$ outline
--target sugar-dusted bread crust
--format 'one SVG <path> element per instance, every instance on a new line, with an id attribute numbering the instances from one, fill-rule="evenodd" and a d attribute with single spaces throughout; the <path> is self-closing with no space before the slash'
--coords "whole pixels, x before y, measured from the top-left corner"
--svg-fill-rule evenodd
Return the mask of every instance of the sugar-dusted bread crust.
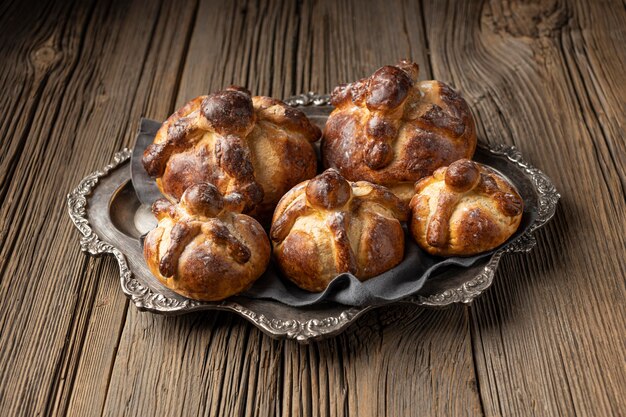
<path id="1" fill-rule="evenodd" d="M 436 170 L 433 175 L 425 178 L 418 182 L 415 187 L 415 195 L 410 202 L 411 214 L 410 230 L 413 237 L 420 247 L 433 255 L 450 256 L 470 256 L 493 249 L 506 241 L 517 229 L 521 221 L 523 210 L 523 200 L 509 182 L 491 169 L 478 163 L 463 159 Z"/>
<path id="2" fill-rule="evenodd" d="M 343 176 L 350 181 L 364 180 L 387 186 L 407 203 L 411 197 L 413 184 L 418 180 L 433 173 L 435 169 L 462 158 L 472 158 L 476 145 L 475 124 L 467 103 L 456 91 L 440 81 L 418 81 L 418 65 L 402 60 L 397 66 L 383 66 L 370 77 L 336 87 L 331 96 L 332 104 L 336 107 L 327 121 L 322 142 L 322 154 L 324 166 L 338 169 Z"/>
<path id="3" fill-rule="evenodd" d="M 153 211 L 159 222 L 157 227 L 148 234 L 144 242 L 144 256 L 151 272 L 166 286 L 176 292 L 192 299 L 211 301 L 221 300 L 246 290 L 262 275 L 268 265 L 271 252 L 269 241 L 261 225 L 253 218 L 237 212 L 241 207 L 238 201 L 224 199 L 214 185 L 206 183 L 200 183 L 192 186 L 183 193 L 180 203 L 174 204 L 164 199 L 154 202 Z"/>
<path id="4" fill-rule="evenodd" d="M 251 97 L 248 91 L 239 87 L 231 87 L 223 91 L 193 99 L 166 120 L 158 132 L 153 143 L 146 150 L 143 157 L 143 164 L 149 175 L 156 178 L 157 186 L 170 201 L 178 201 L 188 186 L 205 181 L 214 184 L 223 195 L 236 194 L 244 206 L 244 212 L 264 222 L 269 222 L 274 208 L 281 196 L 296 184 L 315 175 L 316 171 L 316 156 L 311 143 L 319 139 L 321 132 L 300 110 L 293 108 L 278 100 L 259 96 Z"/>
<path id="5" fill-rule="evenodd" d="M 404 234 L 400 222 L 407 219 L 408 207 L 386 188 L 363 181 L 349 183 L 335 169 L 330 169 L 312 179 L 299 184 L 288 192 L 280 201 L 274 214 L 270 236 L 273 242 L 275 258 L 284 274 L 301 288 L 315 292 L 324 290 L 334 277 L 343 272 L 350 272 L 362 281 L 378 275 L 400 263 L 404 255 Z"/>

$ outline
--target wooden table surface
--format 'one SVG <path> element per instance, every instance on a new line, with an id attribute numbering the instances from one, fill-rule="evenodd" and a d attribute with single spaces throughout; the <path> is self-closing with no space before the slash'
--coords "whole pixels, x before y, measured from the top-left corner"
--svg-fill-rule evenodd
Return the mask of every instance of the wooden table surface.
<path id="1" fill-rule="evenodd" d="M 104 1 L 12 2 L 0 4 L 0 277 L 0 415 L 143 416 L 221 415 L 390 416 L 420 415 L 553 416 L 610 416 L 626 414 L 626 133 L 626 9 L 621 1 L 476 1 L 371 2 L 355 1 L 246 2 Z M 140 115 L 162 120 L 190 98 L 234 84 L 246 85 L 253 93 L 283 97 L 306 91 L 328 92 L 338 83 L 354 80 L 405 56 L 419 62 L 422 79 L 440 79 L 461 90 L 476 117 L 480 141 L 515 144 L 529 161 L 550 175 L 562 196 L 555 218 L 537 234 L 538 245 L 530 254 L 505 257 L 492 288 L 472 305 L 434 311 L 408 307 L 387 307 L 369 313 L 338 337 L 308 346 L 270 339 L 244 320 L 227 313 L 206 313 L 170 318 L 137 311 L 120 291 L 117 264 L 111 257 L 93 258 L 79 252 L 78 235 L 67 214 L 65 196 L 86 174 L 105 165 L 119 149 L 132 144 Z"/>

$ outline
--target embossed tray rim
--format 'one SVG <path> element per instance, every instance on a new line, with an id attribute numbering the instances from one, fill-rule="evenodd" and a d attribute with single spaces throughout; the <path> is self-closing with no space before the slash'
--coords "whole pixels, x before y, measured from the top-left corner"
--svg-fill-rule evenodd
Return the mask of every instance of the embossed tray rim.
<path id="1" fill-rule="evenodd" d="M 238 300 L 228 299 L 218 303 L 208 303 L 187 299 L 183 302 L 172 299 L 145 286 L 134 277 L 124 253 L 113 244 L 103 241 L 94 231 L 87 218 L 88 199 L 100 180 L 130 159 L 131 150 L 127 148 L 115 154 L 112 161 L 104 167 L 89 174 L 67 196 L 68 212 L 73 223 L 80 232 L 80 246 L 82 251 L 95 256 L 106 254 L 112 254 L 118 262 L 122 289 L 139 310 L 165 314 L 179 314 L 201 310 L 221 310 L 233 312 L 245 318 L 270 336 L 277 338 L 290 338 L 304 343 L 336 334 L 343 330 L 359 316 L 369 310 L 379 306 L 351 307 L 346 306 L 341 312 L 322 318 L 281 318 L 259 313 Z M 429 307 L 444 307 L 454 303 L 470 303 L 492 284 L 496 269 L 502 256 L 508 253 L 527 253 L 537 244 L 532 233 L 553 218 L 560 195 L 549 178 L 541 171 L 524 160 L 521 154 L 515 147 L 503 144 L 487 145 L 479 143 L 480 148 L 494 155 L 503 156 L 518 167 L 527 177 L 533 185 L 538 196 L 537 217 L 524 233 L 513 239 L 495 251 L 480 273 L 458 286 L 426 297 L 421 295 L 406 298 L 397 302 Z M 329 104 L 329 96 L 310 92 L 284 100 L 290 106 L 325 106 Z"/>

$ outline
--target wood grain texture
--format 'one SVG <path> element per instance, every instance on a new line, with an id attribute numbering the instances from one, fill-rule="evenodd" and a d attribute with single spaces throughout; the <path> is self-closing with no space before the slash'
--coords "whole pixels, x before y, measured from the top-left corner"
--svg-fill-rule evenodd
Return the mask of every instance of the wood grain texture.
<path id="1" fill-rule="evenodd" d="M 111 380 L 112 365 L 116 358 L 122 325 L 126 318 L 128 303 L 120 292 L 117 279 L 106 279 L 100 282 L 85 331 L 82 350 L 72 370 L 75 374 L 73 383 L 68 390 L 67 399 L 59 403 L 56 414 L 82 416 L 101 415 L 104 402 Z M 187 50 L 188 41 L 196 9 L 192 6 L 181 11 L 173 0 L 162 4 L 151 17 L 150 23 L 151 37 L 145 51 L 140 50 L 145 44 L 134 45 L 137 50 L 145 53 L 135 98 L 130 111 L 130 130 L 125 138 L 127 145 L 132 146 L 133 136 L 140 115 L 154 113 L 163 118 L 170 113 L 174 98 L 172 89 L 162 89 L 163 84 L 177 86 L 182 58 Z M 134 25 L 142 18 L 142 10 L 138 7 L 135 14 L 129 14 L 122 24 L 127 26 Z M 111 276 L 111 272 L 104 274 L 98 270 L 93 276 L 96 280 Z M 113 276 L 117 275 L 117 265 L 110 267 Z M 125 66 L 124 60 L 118 60 L 115 65 Z M 124 99 L 124 93 L 118 93 L 120 100 Z"/>
<path id="2" fill-rule="evenodd" d="M 78 251 L 76 232 L 67 217 L 65 195 L 85 174 L 109 162 L 112 154 L 133 140 L 137 122 L 151 98 L 146 91 L 146 83 L 154 85 L 152 94 L 158 93 L 159 73 L 167 70 L 167 34 L 164 45 L 153 46 L 162 55 L 151 58 L 164 68 L 146 68 L 153 33 L 163 6 L 172 9 L 175 5 L 108 3 L 89 4 L 78 2 L 57 10 L 58 4 L 41 6 L 42 17 L 31 13 L 34 5 L 15 6 L 3 15 L 9 23 L 1 25 L 9 33 L 26 26 L 34 32 L 17 37 L 4 54 L 10 61 L 2 68 L 23 91 L 3 109 L 3 114 L 13 114 L 16 122 L 9 121 L 6 149 L 16 150 L 2 161 L 3 188 L 8 196 L 2 201 L 1 300 L 13 300 L 1 309 L 1 376 L 0 415 L 64 414 L 75 386 L 84 397 L 78 410 L 91 406 L 98 395 L 104 396 L 127 302 L 119 290 L 116 262 L 89 259 Z M 172 92 L 165 92 L 161 111 L 165 114 L 171 110 Z M 32 108 L 18 111 L 10 109 L 23 104 L 25 95 Z M 29 17 L 35 19 L 30 26 L 23 24 Z M 146 25 L 136 24 L 144 17 L 148 20 Z M 177 46 L 185 42 L 183 38 L 172 43 Z M 172 27 L 168 36 L 179 35 Z M 80 364 L 91 362 L 92 370 Z M 182 25 L 189 26 L 189 15 Z M 81 379 L 85 370 L 89 380 Z M 28 113 L 31 120 L 22 120 Z M 24 39 L 24 47 L 17 42 Z"/>
<path id="3" fill-rule="evenodd" d="M 626 140 L 625 9 L 620 2 L 547 1 L 524 3 L 515 1 L 465 2 L 308 1 L 284 2 L 267 0 L 236 2 L 119 0 L 104 2 L 4 2 L 0 6 L 0 84 L 8 94 L 0 95 L 0 136 L 0 369 L 0 415 L 238 415 L 242 416 L 561 415 L 620 415 L 626 408 L 626 306 L 626 236 Z M 480 140 L 513 144 L 554 180 L 563 197 L 554 221 L 538 234 L 538 246 L 532 253 L 505 258 L 493 288 L 473 306 L 431 312 L 401 305 L 368 313 L 340 336 L 307 346 L 270 339 L 245 321 L 228 313 L 201 313 L 171 318 L 138 312 L 120 292 L 117 265 L 111 258 L 93 259 L 78 252 L 77 235 L 66 216 L 64 196 L 83 176 L 108 162 L 115 151 L 132 144 L 140 115 L 162 120 L 190 98 L 236 84 L 246 85 L 253 93 L 283 97 L 310 90 L 328 93 L 335 85 L 369 75 L 375 68 L 408 56 L 420 64 L 422 79 L 436 78 L 452 84 L 464 94 L 477 118 Z"/>
<path id="4" fill-rule="evenodd" d="M 454 7 L 450 4 L 426 7 L 425 12 L 430 47 L 443 53 L 432 56 L 434 76 L 462 85 L 479 121 L 481 137 L 489 141 L 512 143 L 552 178 L 563 196 L 555 220 L 538 235 L 538 247 L 529 255 L 506 258 L 493 289 L 472 308 L 473 337 L 481 396 L 487 415 L 615 415 L 625 410 L 624 389 L 626 382 L 626 310 L 624 301 L 626 207 L 623 184 L 624 167 L 624 121 L 624 74 L 625 50 L 616 46 L 626 34 L 614 29 L 618 21 L 625 22 L 626 15 L 618 3 L 600 5 L 594 1 L 569 4 L 549 2 L 527 5 L 495 2 Z M 463 19 L 466 25 L 445 24 Z"/>

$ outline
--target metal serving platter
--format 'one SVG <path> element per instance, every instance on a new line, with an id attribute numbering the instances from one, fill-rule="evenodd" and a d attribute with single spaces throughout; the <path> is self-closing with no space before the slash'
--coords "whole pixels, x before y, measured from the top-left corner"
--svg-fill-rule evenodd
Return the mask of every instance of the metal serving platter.
<path id="1" fill-rule="evenodd" d="M 204 302 L 192 300 L 172 292 L 157 281 L 150 273 L 145 263 L 139 238 L 145 231 L 146 219 L 150 218 L 149 209 L 141 204 L 135 194 L 130 178 L 130 164 L 131 150 L 125 149 L 115 154 L 111 163 L 85 177 L 67 197 L 69 215 L 80 233 L 80 248 L 91 255 L 112 254 L 119 264 L 121 288 L 139 310 L 163 314 L 174 315 L 203 310 L 219 310 L 233 312 L 245 318 L 272 337 L 294 339 L 304 343 L 338 334 L 364 313 L 381 305 L 354 307 L 328 303 L 302 308 L 295 308 L 276 301 L 236 297 L 219 302 Z M 525 161 L 517 149 L 503 144 L 487 145 L 479 143 L 474 159 L 495 168 L 515 184 L 526 205 L 534 214 L 524 233 L 511 239 L 491 255 L 466 268 L 457 267 L 430 278 L 417 294 L 397 302 L 429 307 L 444 307 L 454 303 L 470 303 L 491 285 L 500 260 L 506 253 L 529 252 L 537 244 L 532 234 L 553 216 L 560 196 L 548 177 Z M 322 127 L 331 109 L 328 97 L 309 93 L 285 100 L 289 105 L 301 107 L 313 122 Z"/>

